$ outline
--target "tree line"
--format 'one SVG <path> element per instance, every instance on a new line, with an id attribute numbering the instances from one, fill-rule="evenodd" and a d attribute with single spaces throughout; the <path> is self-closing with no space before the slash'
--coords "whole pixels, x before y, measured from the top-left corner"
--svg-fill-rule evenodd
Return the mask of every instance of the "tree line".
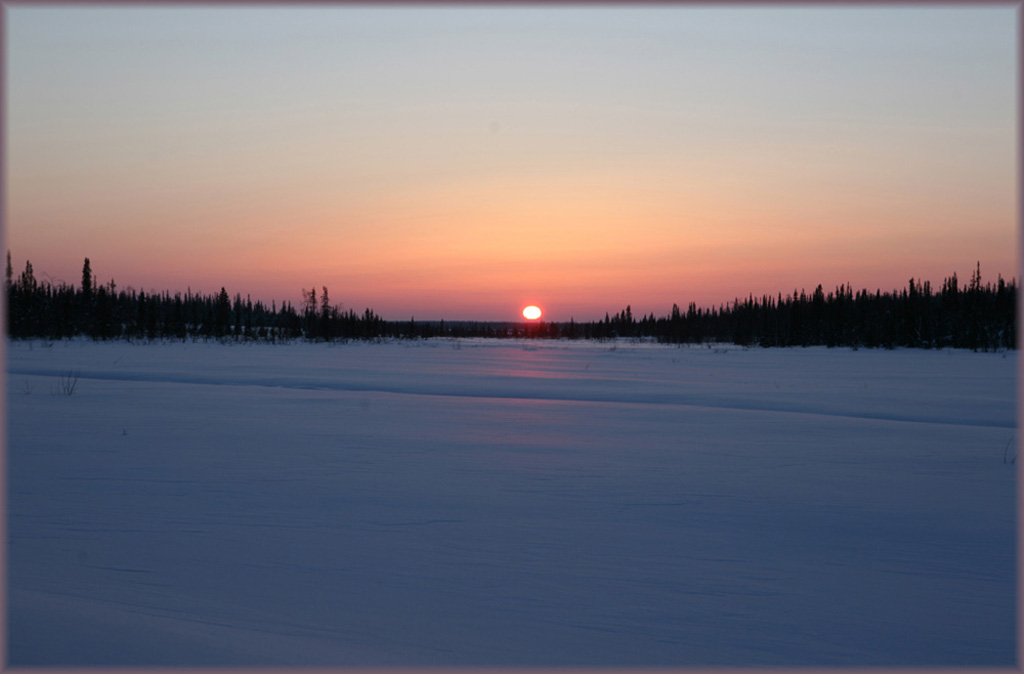
<path id="1" fill-rule="evenodd" d="M 304 303 L 298 307 L 288 302 L 266 304 L 237 294 L 232 298 L 224 287 L 214 295 L 195 293 L 149 293 L 131 288 L 119 288 L 113 279 L 103 285 L 96 281 L 88 257 L 84 261 L 81 285 L 77 288 L 65 283 L 53 283 L 36 279 L 31 262 L 27 261 L 23 272 L 15 279 L 8 251 L 6 271 L 7 299 L 7 334 L 14 339 L 59 339 L 84 336 L 99 340 L 126 339 L 207 339 L 277 341 L 300 339 L 326 340 L 343 339 L 368 339 L 383 336 L 385 321 L 367 308 L 361 315 L 331 304 L 326 286 L 317 296 L 316 290 L 303 291 Z"/>
<path id="2" fill-rule="evenodd" d="M 80 286 L 36 280 L 30 261 L 16 278 L 8 251 L 6 271 L 7 302 L 6 333 L 13 339 L 60 339 L 83 336 L 98 340 L 214 339 L 235 341 L 348 340 L 356 339 L 454 337 L 605 339 L 616 338 L 645 338 L 667 343 L 730 343 L 768 347 L 818 345 L 875 348 L 963 348 L 987 350 L 1016 348 L 1016 280 L 982 283 L 979 263 L 966 286 L 961 286 L 954 272 L 935 292 L 929 282 L 910 279 L 906 288 L 889 292 L 853 291 L 849 283 L 826 293 L 820 284 L 811 294 L 801 291 L 785 295 L 749 297 L 716 307 L 702 308 L 691 302 L 685 312 L 675 304 L 667 316 L 634 316 L 630 307 L 595 322 L 505 322 L 385 321 L 368 307 L 361 314 L 330 302 L 327 286 L 302 291 L 302 304 L 254 301 L 237 293 L 232 298 L 224 287 L 216 294 L 153 292 L 118 287 L 113 280 L 99 284 L 86 257 Z"/>

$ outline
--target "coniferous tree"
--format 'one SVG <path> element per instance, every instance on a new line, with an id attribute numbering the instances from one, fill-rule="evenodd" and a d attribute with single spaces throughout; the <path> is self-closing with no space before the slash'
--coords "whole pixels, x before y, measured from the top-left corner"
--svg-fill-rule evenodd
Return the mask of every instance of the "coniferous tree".
<path id="1" fill-rule="evenodd" d="M 226 289 L 222 287 L 215 304 L 214 311 L 214 334 L 218 339 L 224 337 L 230 329 L 231 315 L 231 301 Z"/>
<path id="2" fill-rule="evenodd" d="M 236 341 L 240 340 L 243 320 L 243 306 L 240 293 L 236 293 L 233 304 L 232 313 L 233 327 L 232 331 L 233 337 Z"/>
<path id="3" fill-rule="evenodd" d="M 111 337 L 111 319 L 107 289 L 103 286 L 99 286 L 96 292 L 95 315 L 95 319 L 93 323 L 93 331 L 92 338 L 106 340 Z"/>
<path id="4" fill-rule="evenodd" d="M 322 286 L 320 321 L 320 329 L 322 337 L 329 342 L 333 338 L 332 321 L 333 317 L 328 295 L 328 287 Z"/>
<path id="5" fill-rule="evenodd" d="M 315 287 L 308 292 L 303 289 L 302 292 L 304 302 L 303 311 L 303 323 L 305 334 L 308 339 L 315 339 L 318 335 L 317 327 L 319 314 Z"/>
<path id="6" fill-rule="evenodd" d="M 41 310 L 40 299 L 37 295 L 38 286 L 34 275 L 34 271 L 30 261 L 26 261 L 25 269 L 21 275 L 19 283 L 19 303 L 21 326 L 26 336 L 42 336 L 39 312 Z"/>
<path id="7" fill-rule="evenodd" d="M 90 259 L 86 257 L 83 264 L 81 294 L 78 313 L 78 319 L 76 323 L 80 331 L 88 335 L 93 335 L 93 328 L 92 324 L 93 314 L 93 277 L 90 264 Z"/>
<path id="8" fill-rule="evenodd" d="M 82 291 L 83 299 L 87 305 L 91 299 L 93 290 L 93 278 L 89 259 L 87 256 L 84 260 L 82 275 Z"/>

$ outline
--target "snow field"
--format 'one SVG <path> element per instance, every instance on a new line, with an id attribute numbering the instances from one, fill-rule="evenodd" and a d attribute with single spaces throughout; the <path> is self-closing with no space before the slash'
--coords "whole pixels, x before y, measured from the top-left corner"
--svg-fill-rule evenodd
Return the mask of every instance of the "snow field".
<path id="1" fill-rule="evenodd" d="M 8 481 L 9 653 L 12 665 L 157 665 L 664 666 L 1011 665 L 1015 657 L 1016 466 L 1002 460 L 1008 441 L 1016 445 L 1016 353 L 671 347 L 651 344 L 432 340 L 418 343 L 288 345 L 8 343 Z M 70 370 L 81 373 L 73 396 L 51 395 L 51 385 Z"/>

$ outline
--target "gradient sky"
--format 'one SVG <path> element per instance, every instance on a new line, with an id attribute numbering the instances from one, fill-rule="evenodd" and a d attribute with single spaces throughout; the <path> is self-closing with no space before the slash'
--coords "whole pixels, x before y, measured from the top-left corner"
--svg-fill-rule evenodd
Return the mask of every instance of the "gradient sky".
<path id="1" fill-rule="evenodd" d="M 333 302 L 360 311 L 369 306 L 386 318 L 515 320 L 526 303 L 539 304 L 551 320 L 591 320 L 631 305 L 634 314 L 667 315 L 673 304 L 717 305 L 742 297 L 851 283 L 856 288 L 902 289 L 911 276 L 937 284 L 954 270 L 965 281 L 979 260 L 984 280 L 1017 277 L 1017 6 L 946 7 L 478 6 L 95 6 L 7 6 L 6 19 L 6 241 L 17 274 L 30 259 L 38 277 L 79 284 L 86 255 L 99 281 L 137 289 L 240 293 L 256 299 L 299 302 L 302 289 L 327 285 Z"/>

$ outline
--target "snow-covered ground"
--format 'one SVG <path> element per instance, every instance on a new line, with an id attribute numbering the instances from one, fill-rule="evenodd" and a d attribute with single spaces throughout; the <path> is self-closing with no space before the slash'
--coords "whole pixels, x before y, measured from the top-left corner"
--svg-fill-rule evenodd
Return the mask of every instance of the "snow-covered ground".
<path id="1" fill-rule="evenodd" d="M 1011 665 L 1015 661 L 1016 551 L 1016 354 L 900 350 L 684 348 L 635 344 L 434 340 L 416 343 L 313 345 L 7 343 L 9 650 L 11 664 L 540 666 Z M 60 394 L 61 374 L 80 372 L 73 395 Z"/>

